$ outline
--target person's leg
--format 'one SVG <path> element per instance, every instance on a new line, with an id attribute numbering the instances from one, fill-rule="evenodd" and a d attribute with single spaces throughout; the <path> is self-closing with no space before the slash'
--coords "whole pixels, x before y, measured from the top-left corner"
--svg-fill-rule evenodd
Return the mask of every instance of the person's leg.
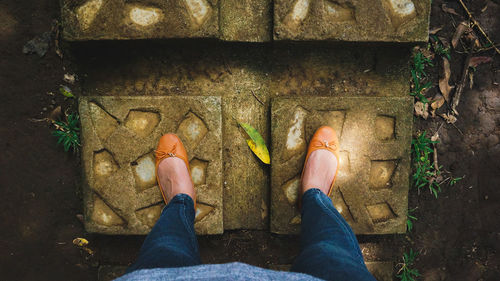
<path id="1" fill-rule="evenodd" d="M 301 252 L 294 262 L 291 270 L 296 272 L 305 273 L 322 279 L 339 281 L 346 280 L 352 281 L 359 280 L 375 280 L 366 267 L 356 238 L 349 226 L 335 208 L 332 203 L 331 199 L 319 189 L 312 188 L 303 193 L 302 202 Z"/>
<path id="2" fill-rule="evenodd" d="M 308 155 L 301 180 L 302 184 L 302 202 L 301 252 L 292 266 L 292 271 L 304 273 L 323 279 L 340 281 L 347 280 L 351 281 L 362 280 L 375 280 L 366 267 L 356 238 L 350 227 L 340 214 L 336 210 L 331 200 L 328 196 L 334 182 L 338 167 L 338 152 L 339 144 L 334 130 L 329 127 L 322 127 L 316 131 L 308 147 Z"/>
<path id="3" fill-rule="evenodd" d="M 166 134 L 160 140 L 156 151 L 157 167 L 157 178 L 164 200 L 168 203 L 154 227 L 146 238 L 135 263 L 128 268 L 127 272 L 131 272 L 139 269 L 154 268 L 181 267 L 198 265 L 201 263 L 198 249 L 198 245 L 194 229 L 195 210 L 193 199 L 197 197 L 189 171 L 189 165 L 187 161 L 187 154 L 179 138 L 172 134 Z"/>
<path id="4" fill-rule="evenodd" d="M 126 272 L 131 272 L 139 269 L 156 268 L 181 267 L 198 265 L 201 263 L 196 236 L 194 230 L 194 220 L 195 216 L 194 203 L 190 196 L 183 194 L 177 194 L 163 210 L 160 218 L 150 233 L 146 238 L 142 246 L 138 257 L 135 263 L 128 268 Z"/>

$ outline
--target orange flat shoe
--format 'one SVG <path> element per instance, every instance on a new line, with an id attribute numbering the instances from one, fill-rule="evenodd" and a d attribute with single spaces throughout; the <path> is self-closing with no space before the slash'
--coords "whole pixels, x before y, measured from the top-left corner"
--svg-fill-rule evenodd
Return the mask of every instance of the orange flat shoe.
<path id="1" fill-rule="evenodd" d="M 165 204 L 168 204 L 169 200 L 166 196 L 161 186 L 160 181 L 158 175 L 158 168 L 161 161 L 167 158 L 171 157 L 175 157 L 179 158 L 185 162 L 188 171 L 191 178 L 191 173 L 187 153 L 184 146 L 182 142 L 178 136 L 170 133 L 162 136 L 159 141 L 155 154 L 156 159 L 155 170 L 156 178 Z M 194 198 L 194 204 L 196 210 L 196 198 Z"/>
<path id="2" fill-rule="evenodd" d="M 339 141 L 337 137 L 336 133 L 334 129 L 328 126 L 323 126 L 317 129 L 310 142 L 308 146 L 308 149 L 301 176 L 301 182 L 303 176 L 306 165 L 310 155 L 312 152 L 321 149 L 325 149 L 333 153 L 337 160 L 337 168 L 335 172 L 335 175 L 327 195 L 329 198 L 332 192 L 334 184 L 336 179 L 339 168 Z M 301 207 L 301 203 L 302 189 L 299 193 L 299 208 Z"/>

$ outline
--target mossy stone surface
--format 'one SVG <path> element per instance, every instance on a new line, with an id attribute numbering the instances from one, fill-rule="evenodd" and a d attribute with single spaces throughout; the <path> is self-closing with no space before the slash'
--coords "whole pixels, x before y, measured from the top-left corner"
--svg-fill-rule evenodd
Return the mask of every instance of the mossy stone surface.
<path id="1" fill-rule="evenodd" d="M 198 234 L 219 234 L 223 232 L 222 153 L 222 128 L 221 101 L 219 97 L 96 97 L 80 97 L 79 108 L 82 126 L 82 157 L 84 177 L 83 189 L 85 216 L 85 227 L 87 231 L 108 234 L 147 234 L 159 217 L 164 204 L 156 180 L 154 151 L 161 136 L 166 133 L 175 132 L 186 145 L 191 165 L 191 171 L 197 193 L 197 217 L 195 223 L 195 229 Z"/>
<path id="2" fill-rule="evenodd" d="M 274 40 L 322 40 L 368 42 L 427 42 L 430 13 L 430 0 L 317 0 L 275 0 L 274 5 Z"/>
<path id="3" fill-rule="evenodd" d="M 221 183 L 223 190 L 223 215 L 224 229 L 268 229 L 271 206 L 271 167 L 262 163 L 248 148 L 245 133 L 236 122 L 245 122 L 256 128 L 266 141 L 271 151 L 271 124 L 274 119 L 271 113 L 271 98 L 346 98 L 355 97 L 364 98 L 407 97 L 409 90 L 407 73 L 410 48 L 402 46 L 372 45 L 360 46 L 353 44 L 333 45 L 312 43 L 276 44 L 272 46 L 261 44 L 241 44 L 205 41 L 201 48 L 199 42 L 187 41 L 156 42 L 141 41 L 119 42 L 93 42 L 82 47 L 85 53 L 89 47 L 96 56 L 93 60 L 82 59 L 79 65 L 82 74 L 82 96 L 123 97 L 137 96 L 145 99 L 160 96 L 173 99 L 190 98 L 197 99 L 216 97 L 220 99 L 222 154 Z M 93 106 L 96 112 L 94 116 L 100 124 L 98 131 L 105 138 L 113 133 L 116 127 L 134 127 L 134 122 L 117 121 L 100 111 L 98 106 Z M 381 129 L 375 138 L 382 141 L 392 138 L 393 133 L 390 129 L 391 119 L 382 117 L 374 121 Z M 149 181 L 136 176 L 129 179 L 132 185 L 136 185 L 136 190 L 157 190 L 147 188 Z M 150 165 L 151 153 L 135 159 L 138 164 Z M 199 158 L 190 165 L 203 169 L 206 159 Z M 391 163 L 377 162 L 378 168 L 392 168 Z M 125 45 L 124 49 L 104 48 L 109 45 Z M 403 106 L 411 112 L 411 99 Z M 194 115 L 188 114 L 185 118 L 198 122 Z M 131 116 L 145 115 L 140 111 L 132 111 Z M 327 116 L 334 119 L 340 116 L 334 112 Z M 146 135 L 146 126 L 139 130 L 139 134 Z M 145 211 L 136 215 L 147 219 Z M 152 115 L 150 121 L 157 122 L 157 115 Z M 176 132 L 180 123 L 175 125 L 171 132 Z M 381 180 L 376 186 L 385 187 Z M 379 221 L 386 215 L 381 211 Z M 192 141 L 185 141 L 188 148 Z M 198 177 L 198 181 L 202 182 L 204 177 Z"/>
<path id="4" fill-rule="evenodd" d="M 356 234 L 373 234 L 402 233 L 406 232 L 406 219 L 410 166 L 410 151 L 412 128 L 412 97 L 302 97 L 298 98 L 273 98 L 271 112 L 272 124 L 271 219 L 270 228 L 272 232 L 283 234 L 299 234 L 301 220 L 297 205 L 301 174 L 307 149 L 307 144 L 316 130 L 323 125 L 331 126 L 335 129 L 340 141 L 339 171 L 332 195 L 334 205 L 351 226 Z M 393 137 L 389 139 L 381 139 L 377 137 L 381 122 L 391 127 Z"/>
<path id="5" fill-rule="evenodd" d="M 199 0 L 165 1 L 158 0 L 146 1 L 98 0 L 61 0 L 63 32 L 64 39 L 72 41 L 114 39 L 176 38 L 212 38 L 218 36 L 218 0 Z"/>

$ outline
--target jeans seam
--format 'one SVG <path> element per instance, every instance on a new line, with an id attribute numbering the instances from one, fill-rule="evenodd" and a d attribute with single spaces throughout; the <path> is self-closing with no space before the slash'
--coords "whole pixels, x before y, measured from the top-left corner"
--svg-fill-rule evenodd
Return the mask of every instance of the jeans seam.
<path id="1" fill-rule="evenodd" d="M 191 237 L 190 238 L 191 246 L 193 250 L 195 249 L 194 246 L 193 236 L 195 236 L 194 232 L 192 230 L 189 226 L 187 222 L 186 211 L 186 199 L 182 198 L 181 218 L 181 219 L 185 227 L 189 233 Z"/>
<path id="2" fill-rule="evenodd" d="M 351 244 L 351 248 L 352 247 L 356 248 L 357 242 L 356 244 L 352 237 L 351 232 L 349 232 L 347 228 L 342 224 L 344 223 L 339 223 L 343 231 L 343 232 L 348 234 L 348 238 Z M 336 218 L 333 219 L 338 219 L 336 214 L 325 205 L 322 199 L 323 198 L 319 198 L 319 202 L 320 202 L 322 206 L 320 206 Z M 361 258 L 359 255 L 358 251 L 356 251 L 356 255 Z"/>

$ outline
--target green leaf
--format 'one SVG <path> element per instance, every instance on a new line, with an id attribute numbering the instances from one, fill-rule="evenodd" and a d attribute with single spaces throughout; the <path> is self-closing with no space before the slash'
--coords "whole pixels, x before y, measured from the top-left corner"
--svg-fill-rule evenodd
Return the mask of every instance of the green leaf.
<path id="1" fill-rule="evenodd" d="M 242 123 L 238 122 L 238 123 L 245 131 L 250 138 L 251 139 L 247 139 L 247 143 L 250 148 L 254 153 L 262 162 L 266 164 L 270 164 L 270 157 L 268 149 L 264 140 L 257 130 L 253 127 L 250 125 L 246 123 Z"/>
<path id="2" fill-rule="evenodd" d="M 60 93 L 66 97 L 71 98 L 75 98 L 75 97 L 72 93 L 71 89 L 69 87 L 62 85 L 61 86 L 59 89 Z M 68 120 L 69 122 L 69 119 Z"/>

